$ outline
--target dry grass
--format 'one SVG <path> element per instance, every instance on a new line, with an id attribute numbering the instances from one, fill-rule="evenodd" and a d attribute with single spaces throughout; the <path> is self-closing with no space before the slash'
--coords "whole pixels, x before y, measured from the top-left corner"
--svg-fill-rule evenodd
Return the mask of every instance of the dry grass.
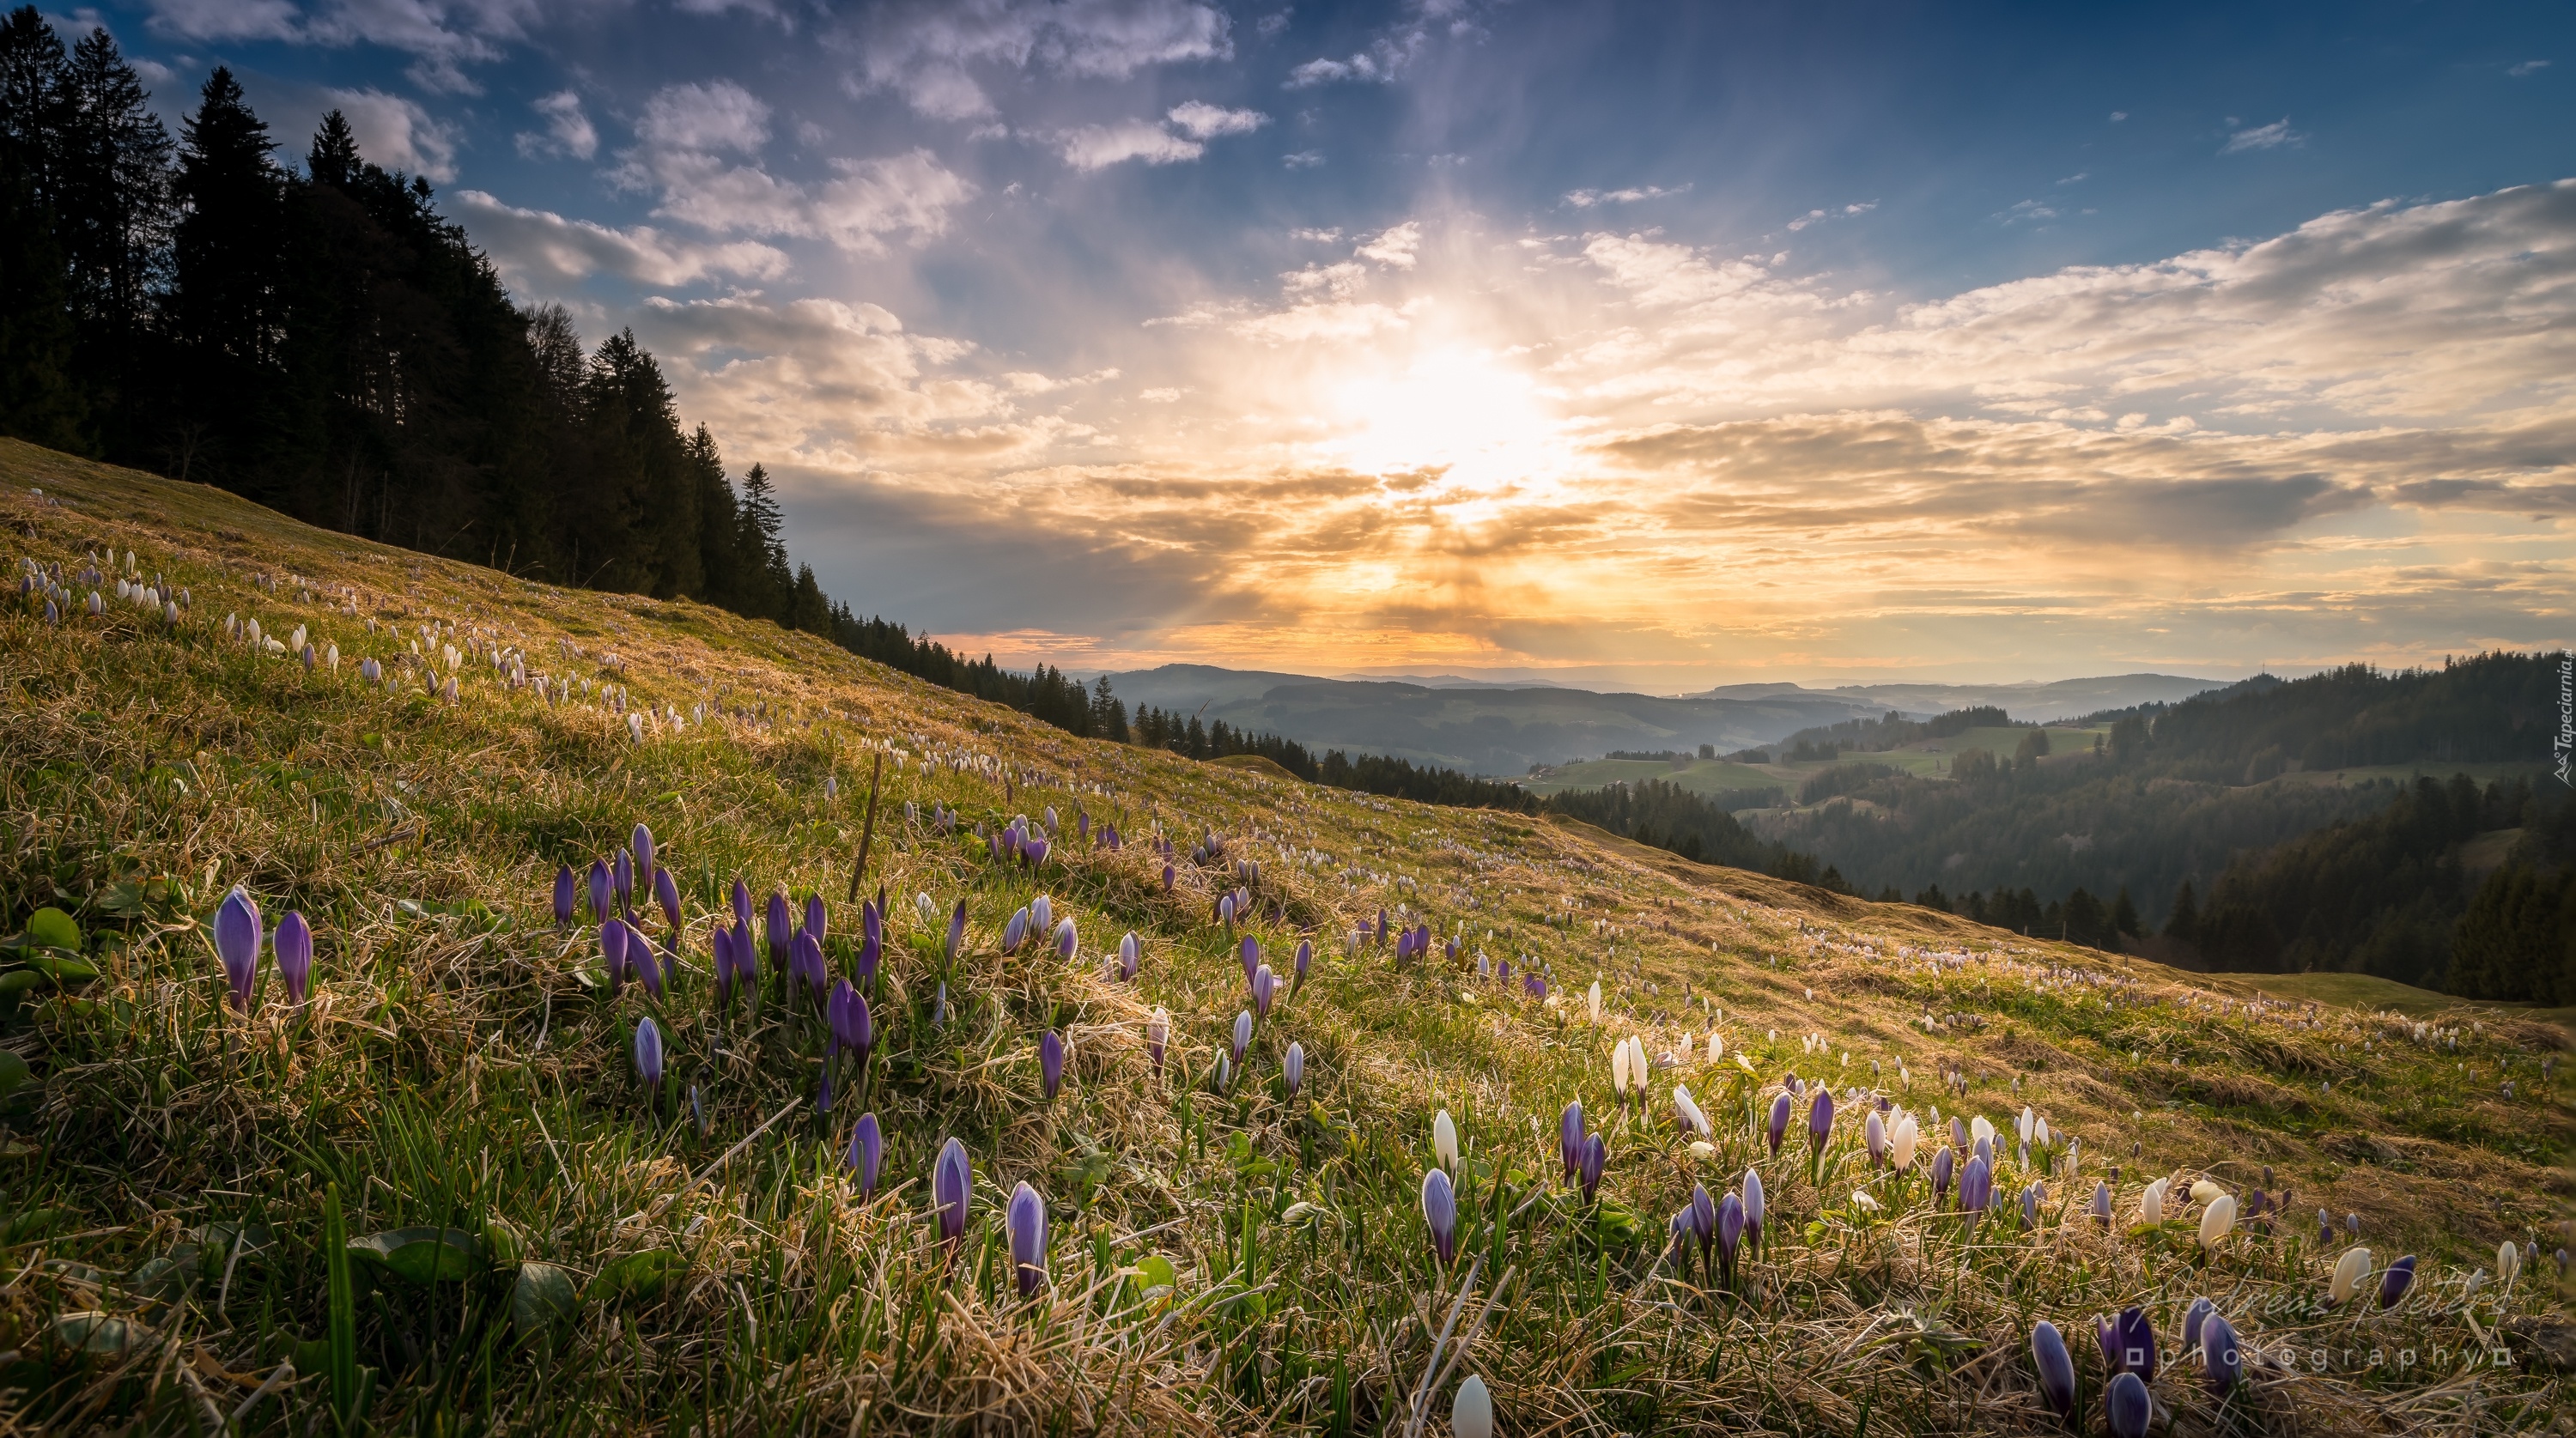
<path id="1" fill-rule="evenodd" d="M 377 1426 L 449 1430 L 1398 1432 L 1462 1277 L 1433 1271 L 1415 1203 L 1434 1108 L 1459 1117 L 1471 1197 L 1503 1198 L 1460 1329 L 1512 1435 L 1689 1429 L 1790 1433 L 2055 1431 L 2031 1384 L 2028 1325 L 2053 1317 L 2100 1389 L 2083 1322 L 2130 1302 L 2157 1313 L 2170 1364 L 2155 1389 L 2177 1432 L 2501 1432 L 2564 1422 L 2554 1374 L 2467 1366 L 2505 1317 L 2555 1321 L 2551 1264 L 2463 1303 L 2457 1281 L 2507 1236 L 2560 1244 L 2570 1110 L 2536 1065 L 2557 1031 L 2497 1016 L 2439 1048 L 2389 1016 L 2244 1001 L 2175 971 L 1676 859 L 1579 826 L 1401 804 L 1080 740 L 878 669 L 819 643 L 690 605 L 559 591 L 306 529 L 226 497 L 0 444 L 13 554 L 72 567 L 111 545 L 195 592 L 176 631 L 128 607 L 49 626 L 18 604 L 0 618 L 0 923 L 59 904 L 92 935 L 98 980 L 27 1003 L 5 1036 L 41 1081 L 9 1110 L 0 1413 L 15 1431 L 190 1427 L 250 1395 L 325 1324 L 320 1193 L 337 1183 L 356 1231 L 501 1222 L 584 1284 L 668 1253 L 663 1279 L 592 1295 L 559 1331 L 513 1331 L 510 1264 L 424 1290 L 382 1278 L 359 1303 L 361 1360 L 381 1371 Z M 839 968 L 869 764 L 887 756 L 869 886 L 894 900 L 870 1087 L 814 1117 L 815 1025 L 785 1003 L 721 1014 L 708 996 L 708 938 L 733 878 L 828 896 Z M 2054 1173 L 2036 1233 L 2001 1212 L 1973 1232 L 1861 1158 L 1847 1119 L 1820 1183 L 1749 1131 L 1785 1070 L 2002 1125 L 2026 1102 L 2084 1143 L 2081 1174 Z M 684 891 L 683 977 L 657 1015 L 708 1116 L 705 1134 L 634 1084 L 626 1044 L 644 1000 L 600 985 L 595 939 L 555 931 L 543 900 L 556 864 L 610 852 L 648 821 Z M 530 673 L 630 686 L 638 708 L 709 714 L 638 740 L 597 703 L 547 704 L 466 660 L 458 704 L 367 688 L 352 672 L 439 621 L 523 652 Z M 232 884 L 312 918 L 321 941 L 314 1001 L 230 1013 L 202 925 Z M 1233 1088 L 1210 1086 L 1244 983 L 1210 908 L 1238 857 L 1259 860 L 1257 936 L 1275 964 L 1311 929 L 1314 977 L 1265 1023 Z M 1662 1260 L 1663 1214 L 1757 1162 L 1772 1185 L 1773 1244 L 1729 1293 Z M 2129 1226 L 2145 1175 L 2207 1173 L 2241 1192 L 2271 1166 L 2307 1216 L 2200 1255 L 2183 1228 Z M 1613 1110 L 1605 1055 L 1614 1034 L 1669 1048 L 1686 1028 L 1754 1059 L 1759 1076 L 1696 1056 L 1680 1073 L 1718 1124 L 1711 1154 L 1693 1157 L 1668 1105 Z M 2395 1313 L 2324 1311 L 2316 1207 L 2361 1214 L 2366 1243 L 2425 1258 L 2420 1294 Z M 1560 1003 L 1532 1004 L 1458 966 L 1343 952 L 1352 925 L 1402 903 L 1475 951 L 1550 965 Z M 2183 1304 L 2206 1293 L 2264 1353 L 2301 1353 L 2220 1402 L 2170 1353 Z M 958 808 L 970 827 L 1056 806 L 1064 827 L 1043 877 L 991 864 L 904 809 Z M 1022 1302 L 997 1251 L 1001 1197 L 1025 1179 L 1051 1200 L 1052 1283 Z M 931 1153 L 954 1134 L 975 1158 L 976 1220 L 953 1260 L 933 1243 L 924 1196 Z M 1613 1153 L 1598 1209 L 1555 1181 L 1554 1118 L 1580 1095 Z M 1081 925 L 1080 961 L 998 951 L 1002 922 L 1042 888 Z M 338 673 L 254 655 L 221 633 L 228 612 L 340 644 Z M 862 1101 L 889 1133 L 884 1190 L 863 1202 L 840 1154 Z M 328 1398 L 310 1376 L 250 1407 L 245 1429 L 313 1432 Z M 67 1353 L 55 1320 L 89 1310 L 130 1318 L 119 1352 Z M 971 908 L 966 951 L 945 969 L 913 893 Z M 1038 1091 L 1037 1035 L 1070 1036 L 1073 1078 L 1051 1104 Z M 2079 1205 L 2116 1163 L 2122 1225 L 2097 1231 Z M 1136 985 L 1108 978 L 1101 957 L 1131 928 L 1147 945 Z M 1154 1006 L 1173 1014 L 1174 1056 L 1158 1075 L 1142 1042 Z M 1077 810 L 1129 835 L 1121 852 L 1071 842 Z M 1183 852 L 1170 894 L 1143 839 L 1158 822 Z M 1276 1076 L 1292 1038 L 1308 1053 L 1308 1089 L 1290 1102 Z M 208 1225 L 261 1224 L 274 1242 L 237 1256 Z M 1581 988 L 1600 976 L 1609 1022 L 1583 1022 Z M 1208 831 L 1230 838 L 1216 865 L 1185 854 Z M 1179 1281 L 1146 1293 L 1149 1258 Z"/>

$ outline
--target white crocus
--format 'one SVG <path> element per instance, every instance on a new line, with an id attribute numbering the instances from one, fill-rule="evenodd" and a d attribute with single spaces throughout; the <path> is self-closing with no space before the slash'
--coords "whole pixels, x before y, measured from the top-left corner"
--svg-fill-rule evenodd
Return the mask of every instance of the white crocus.
<path id="1" fill-rule="evenodd" d="M 2367 1247 L 2356 1247 L 2349 1250 L 2339 1258 L 2332 1273 L 2329 1288 L 2329 1303 L 2339 1305 L 2349 1299 L 2372 1270 L 2372 1253 Z"/>
<path id="2" fill-rule="evenodd" d="M 2165 1198 L 2169 1180 L 2159 1178 L 2147 1184 L 2141 1195 L 2139 1206 L 2139 1215 L 2142 1222 L 2152 1225 L 2161 1223 L 2164 1218 Z"/>
<path id="3" fill-rule="evenodd" d="M 2194 1203 L 2209 1204 L 2226 1193 L 2221 1186 L 2206 1178 L 2195 1180 L 2190 1189 L 2190 1197 Z"/>
<path id="4" fill-rule="evenodd" d="M 1981 1139 L 1993 1140 L 1997 1136 L 1997 1131 L 1992 1123 L 1984 1116 L 1980 1115 L 1972 1119 L 1969 1127 L 1970 1137 L 1970 1148 L 1974 1147 L 1976 1140 Z"/>
<path id="5" fill-rule="evenodd" d="M 1905 1114 L 1899 1118 L 1891 1140 L 1893 1166 L 1900 1172 L 1910 1171 L 1919 1141 L 1919 1125 L 1913 1115 Z"/>
<path id="6" fill-rule="evenodd" d="M 2497 1277 L 2500 1284 L 2509 1292 L 2516 1278 L 2523 1259 L 2519 1246 L 2509 1239 L 2499 1245 L 2497 1253 Z"/>
<path id="7" fill-rule="evenodd" d="M 2198 1230 L 2198 1241 L 2204 1251 L 2212 1249 L 2232 1230 L 2237 1211 L 2237 1202 L 2233 1196 L 2223 1192 L 2209 1202 L 2202 1215 Z"/>
<path id="8" fill-rule="evenodd" d="M 1687 1086 L 1677 1085 L 1674 1090 L 1674 1103 L 1691 1129 L 1703 1138 L 1711 1136 L 1713 1129 L 1708 1119 L 1697 1103 Z"/>
<path id="9" fill-rule="evenodd" d="M 1492 1403 L 1486 1386 L 1479 1376 L 1470 1373 L 1461 1383 L 1453 1400 L 1452 1431 L 1456 1438 L 1493 1438 L 1494 1420 Z"/>
<path id="10" fill-rule="evenodd" d="M 1587 1005 L 1590 1022 L 1595 1025 L 1600 1024 L 1602 1012 L 1602 996 L 1600 983 L 1597 979 L 1591 983 L 1587 992 Z"/>
<path id="11" fill-rule="evenodd" d="M 1454 1171 L 1458 1167 L 1460 1159 L 1460 1146 L 1456 1124 L 1444 1107 L 1435 1114 L 1432 1133 L 1436 1161 L 1445 1169 Z"/>
<path id="12" fill-rule="evenodd" d="M 1623 1039 L 1615 1042 L 1611 1058 L 1611 1069 L 1615 1092 L 1624 1099 L 1630 1087 L 1629 1062 L 1629 1052 L 1627 1042 Z"/>

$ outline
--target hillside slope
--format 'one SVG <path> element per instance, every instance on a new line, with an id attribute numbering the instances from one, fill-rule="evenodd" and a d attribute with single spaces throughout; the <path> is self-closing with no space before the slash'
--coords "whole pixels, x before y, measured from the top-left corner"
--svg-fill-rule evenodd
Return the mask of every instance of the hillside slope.
<path id="1" fill-rule="evenodd" d="M 335 1405 L 388 1430 L 1441 1432 L 1467 1374 L 1489 1390 L 1502 1432 L 2053 1432 L 2029 1347 L 2035 1319 L 2068 1333 L 2091 1432 L 2109 1376 L 2083 1324 L 2137 1303 L 2166 1355 L 2151 1384 L 2176 1433 L 2520 1431 L 2560 1419 L 2558 1276 L 2571 1112 L 2543 1059 L 2565 1036 L 2500 1009 L 2412 1019 L 2218 993 L 2171 971 L 1682 860 L 1575 825 L 1388 801 L 1068 735 L 781 631 L 693 605 L 555 589 L 309 529 L 229 497 L 0 441 L 9 573 L 44 577 L 0 616 L 0 989 L 7 990 L 0 1139 L 0 1424 L 195 1431 L 210 1410 L 250 1432 L 326 1432 Z M 734 882 L 823 901 L 811 963 L 870 1003 L 864 1057 L 846 997 L 820 1018 L 766 946 L 808 911 L 742 926 L 760 1000 L 716 998 L 711 958 Z M 554 876 L 616 852 L 647 824 L 677 912 L 638 894 L 632 921 L 670 966 L 660 992 L 610 979 L 584 884 L 557 927 Z M 270 962 L 237 1008 L 210 934 L 233 886 L 314 931 L 311 994 L 299 1003 Z M 1749 1167 L 1769 1189 L 1764 1242 L 1727 1267 L 1666 1239 L 1698 1186 L 1731 1199 Z M 1954 1117 L 2000 1127 L 1992 1209 L 1975 1223 L 1924 1176 Z M 2400 1307 L 2323 1299 L 2348 1212 L 2374 1259 L 2421 1255 Z M 2185 1306 L 2210 1295 L 2260 1360 L 2222 1397 L 2179 1352 Z M 2291 1207 L 2197 1244 L 2207 1204 L 2177 1191 L 2159 1223 L 2140 1215 L 2150 1175 Z M 1454 1265 L 1439 1265 L 1423 1202 L 1439 1111 L 1456 1121 Z M 1315 953 L 1234 1053 L 1245 938 L 1284 975 L 1306 933 Z M 1908 1173 L 1872 1167 L 1858 1115 L 1881 1097 L 1924 1132 Z M 1803 1093 L 1784 1147 L 1760 1135 L 1788 1073 L 1841 1106 L 1812 1150 Z M 1567 1179 L 1557 1128 L 1576 1098 L 1604 1145 L 1596 1192 Z M 972 1173 L 953 1247 L 935 1220 L 935 1158 L 953 1136 Z M 1633 1035 L 1653 1068 L 1650 1102 L 1613 1095 L 1612 1043 Z M 981 839 L 1021 814 L 1054 833 L 1042 856 L 998 859 Z M 2505 1239 L 2541 1245 L 2516 1285 L 2463 1292 Z M 1437 936 L 1422 957 L 1351 933 L 1385 913 Z M 872 1194 L 849 1160 L 863 1109 L 884 1139 Z M 1070 927 L 1003 944 L 1042 893 Z M 1049 1220 L 1015 1263 L 1007 1204 Z M 851 876 L 888 905 L 872 949 Z M 268 647 L 304 628 L 314 663 Z M 2050 1130 L 2018 1152 L 2023 1105 Z M 335 1262 L 334 1202 L 357 1257 Z M 2083 1216 L 2101 1182 L 2116 1221 Z"/>

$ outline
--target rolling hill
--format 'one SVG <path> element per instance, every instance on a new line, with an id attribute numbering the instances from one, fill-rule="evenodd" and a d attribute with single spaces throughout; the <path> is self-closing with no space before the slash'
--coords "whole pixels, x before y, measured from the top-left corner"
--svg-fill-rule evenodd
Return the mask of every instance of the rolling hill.
<path id="1" fill-rule="evenodd" d="M 2146 1383 L 2174 1433 L 2541 1432 L 2564 1415 L 2567 1102 L 2558 1027 L 2504 1007 L 2403 1014 L 2269 996 L 2147 964 L 1678 859 L 1576 824 L 1374 798 L 1068 734 L 770 626 L 686 602 L 560 589 L 306 527 L 237 499 L 0 440 L 0 519 L 18 592 L 0 613 L 0 1260 L 0 1423 L 14 1430 L 880 1432 L 1442 1433 L 1466 1378 L 1489 1393 L 1500 1432 L 2060 1433 L 2032 1359 L 2036 1322 L 2067 1332 L 2085 1432 L 2112 1377 L 2085 1325 L 2131 1305 L 2162 1356 Z M 1719 1262 L 1682 1219 L 1752 1190 L 1766 1194 L 1761 1236 Z M 2181 1341 L 2197 1297 L 2216 1301 L 2246 1361 L 2214 1383 Z M 2002 1139 L 1936 1188 L 1934 1155 L 1969 1118 Z M 1872 1161 L 1871 1119 L 1921 1135 L 1903 1168 Z M 1650 1097 L 1618 1093 L 1618 1040 L 1633 1039 Z M 2359 1245 L 2360 1296 L 2329 1302 L 2330 1270 Z M 1558 1135 L 1571 1100 L 1587 1157 L 1569 1166 Z M 2399 1254 L 2413 1280 L 2376 1300 Z"/>

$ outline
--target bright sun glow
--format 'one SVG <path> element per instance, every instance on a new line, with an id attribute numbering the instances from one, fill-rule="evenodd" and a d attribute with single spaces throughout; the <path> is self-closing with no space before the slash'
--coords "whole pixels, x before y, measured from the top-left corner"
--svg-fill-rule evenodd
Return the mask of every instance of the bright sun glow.
<path id="1" fill-rule="evenodd" d="M 1560 427 L 1533 377 L 1484 351 L 1460 346 L 1443 346 L 1416 351 L 1401 367 L 1370 367 L 1329 380 L 1319 409 L 1329 435 L 1309 446 L 1315 456 L 1365 472 L 1387 473 L 1446 467 L 1447 488 L 1463 496 L 1482 494 L 1554 473 L 1566 460 Z"/>

